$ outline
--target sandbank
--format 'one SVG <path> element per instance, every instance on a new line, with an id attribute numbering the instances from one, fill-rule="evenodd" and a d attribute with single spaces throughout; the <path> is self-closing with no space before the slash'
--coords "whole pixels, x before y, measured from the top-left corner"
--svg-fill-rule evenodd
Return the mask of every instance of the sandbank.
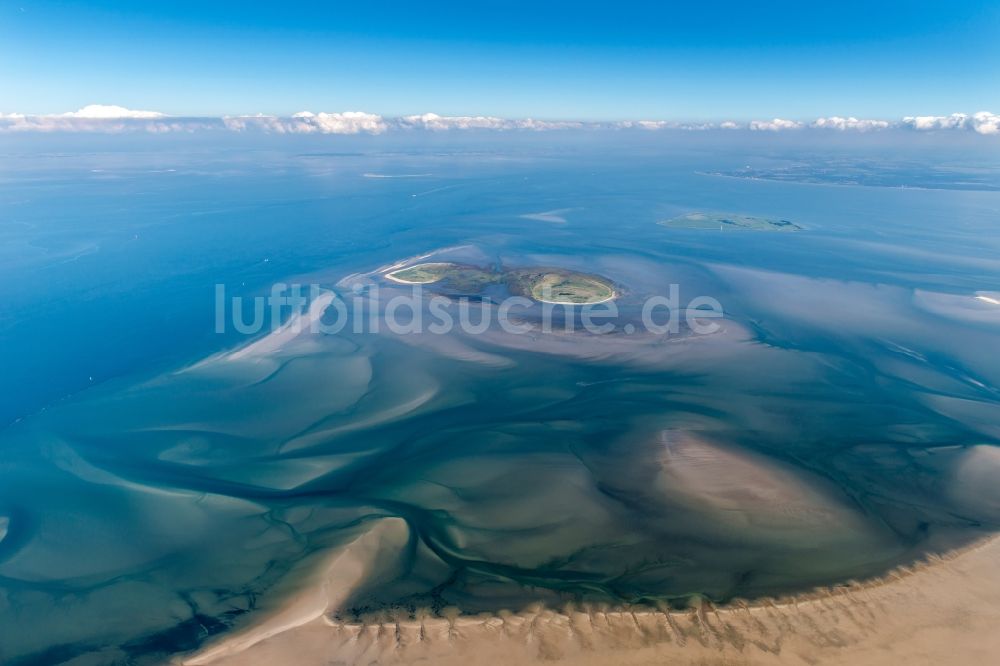
<path id="1" fill-rule="evenodd" d="M 332 558 L 321 593 L 311 590 L 302 594 L 307 600 L 291 600 L 284 612 L 250 630 L 229 637 L 180 663 L 195 666 L 242 666 L 433 663 L 439 666 L 475 664 L 521 665 L 555 663 L 594 665 L 800 665 L 813 664 L 890 666 L 896 664 L 991 663 L 1000 650 L 1000 540 L 992 538 L 946 556 L 933 556 L 918 565 L 897 569 L 882 577 L 782 599 L 768 599 L 717 607 L 706 602 L 689 610 L 615 609 L 582 606 L 557 610 L 531 608 L 520 612 L 489 615 L 387 619 L 369 624 L 333 620 L 337 602 L 364 573 L 373 548 L 397 545 L 402 537 L 398 520 L 370 531 Z"/>

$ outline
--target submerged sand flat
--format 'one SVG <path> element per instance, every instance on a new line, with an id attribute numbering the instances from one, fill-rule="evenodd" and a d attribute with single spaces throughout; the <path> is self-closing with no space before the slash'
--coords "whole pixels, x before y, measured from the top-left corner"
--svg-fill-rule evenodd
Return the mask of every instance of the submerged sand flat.
<path id="1" fill-rule="evenodd" d="M 687 611 L 574 603 L 555 610 L 536 605 L 520 612 L 468 615 L 446 609 L 438 614 L 384 610 L 359 621 L 344 618 L 342 606 L 352 595 L 351 587 L 392 574 L 396 555 L 408 540 L 405 522 L 386 518 L 346 546 L 330 554 L 321 573 L 277 611 L 181 662 L 191 666 L 224 666 L 289 663 L 305 666 L 325 664 L 525 664 L 548 663 L 597 664 L 858 664 L 935 663 L 949 658 L 964 663 L 983 663 L 1000 641 L 990 631 L 1000 619 L 1000 540 L 992 539 L 943 557 L 932 556 L 915 567 L 898 568 L 887 575 L 783 599 L 762 598 L 749 603 L 737 600 L 721 606 L 696 600 Z M 723 531 L 753 523 L 745 538 L 775 540 L 788 530 L 808 533 L 811 546 L 864 548 L 869 532 L 833 487 L 756 455 L 727 449 L 688 433 L 661 432 L 652 492 L 679 506 L 686 502 L 708 523 Z M 956 484 L 990 503 L 996 498 L 988 480 L 1000 454 L 990 447 L 971 450 L 954 471 Z"/>
<path id="2" fill-rule="evenodd" d="M 17 220 L 9 265 L 39 278 L 11 280 L 7 415 L 32 414 L 0 431 L 0 664 L 158 665 L 201 655 L 205 664 L 530 663 L 547 659 L 564 664 L 807 663 L 990 663 L 995 660 L 996 550 L 975 551 L 887 583 L 792 605 L 762 601 L 880 575 L 933 553 L 950 553 L 1000 529 L 1000 357 L 995 353 L 1000 305 L 1000 267 L 996 193 L 829 187 L 704 177 L 695 171 L 736 156 L 689 152 L 525 151 L 492 142 L 486 151 L 346 155 L 268 152 L 268 161 L 201 155 L 171 177 L 144 175 L 142 154 L 83 157 L 114 172 L 72 183 L 79 155 L 26 162 L 6 191 Z M 317 283 L 362 317 L 417 289 L 384 276 L 424 261 L 479 267 L 545 267 L 604 277 L 616 289 L 617 329 L 595 336 L 580 328 L 583 308 L 553 307 L 553 332 L 545 334 L 538 301 L 512 312 L 531 332 L 515 335 L 495 324 L 506 285 L 492 282 L 467 303 L 471 323 L 492 312 L 494 325 L 482 332 L 400 334 L 356 329 L 311 333 L 320 305 L 269 336 L 212 337 L 211 285 L 221 281 L 252 319 L 251 297 L 279 283 Z M 641 326 L 643 304 L 678 285 L 681 311 L 699 296 L 716 297 L 727 315 L 712 335 L 652 333 Z M 780 216 L 808 228 L 802 233 L 670 229 L 656 221 L 696 210 Z M 425 316 L 438 294 L 457 323 L 466 291 L 441 282 L 422 289 Z M 683 608 L 696 593 L 726 610 L 656 614 L 649 609 Z M 564 225 L 516 217 L 573 205 Z M 99 269 L 63 250 L 100 244 Z M 52 215 L 71 187 L 87 193 L 67 215 Z M 436 174 L 432 180 L 359 178 L 359 174 Z M 195 246 L 182 241 L 188 231 L 202 232 Z M 725 605 L 746 598 L 753 610 Z M 321 321 L 335 320 L 336 300 Z"/>
<path id="3" fill-rule="evenodd" d="M 495 322 L 480 333 L 311 332 L 322 299 L 292 323 L 244 346 L 167 373 L 102 388 L 58 406 L 12 430 L 0 457 L 13 471 L 6 492 L 16 501 L 1 507 L 0 575 L 16 583 L 0 601 L 0 661 L 73 664 L 158 663 L 188 658 L 197 664 L 529 663 L 545 659 L 573 663 L 754 663 L 853 660 L 861 653 L 930 625 L 939 597 L 966 589 L 960 577 L 893 596 L 859 590 L 788 605 L 760 600 L 879 576 L 893 567 L 973 543 L 1000 521 L 993 394 L 1000 366 L 979 352 L 954 365 L 931 364 L 943 340 L 967 342 L 948 359 L 986 348 L 993 331 L 970 327 L 963 308 L 925 328 L 908 325 L 923 305 L 906 292 L 716 266 L 710 279 L 739 285 L 749 306 L 768 315 L 767 331 L 729 318 L 711 335 L 596 334 L 577 328 L 514 335 Z M 480 248 L 422 257 L 458 265 L 563 266 L 600 273 L 619 286 L 621 321 L 636 322 L 643 297 L 673 279 L 689 284 L 699 274 L 623 255 L 589 261 L 559 256 L 488 253 Z M 805 347 L 796 326 L 826 329 L 829 312 L 847 313 L 837 323 L 850 339 Z M 329 286 L 351 311 L 378 312 L 379 304 L 341 280 Z M 692 599 L 710 599 L 724 610 L 681 611 Z M 378 284 L 385 299 L 411 290 L 386 279 Z M 965 596 L 944 617 L 964 619 L 957 607 L 976 608 L 976 598 Z M 875 338 L 880 354 L 851 346 Z M 863 372 L 874 365 L 882 370 L 876 383 Z M 931 620 L 907 613 L 932 609 Z M 472 319 L 494 306 L 482 302 Z M 521 321 L 537 323 L 528 307 Z M 748 611 L 732 600 L 753 600 Z"/>
<path id="4" fill-rule="evenodd" d="M 234 636 L 181 663 L 194 666 L 258 666 L 292 663 L 296 665 L 430 663 L 442 665 L 568 663 L 574 664 L 783 665 L 815 664 L 874 665 L 957 663 L 991 663 L 1000 648 L 1000 540 L 995 538 L 946 557 L 935 557 L 914 568 L 897 570 L 881 578 L 784 600 L 765 600 L 751 604 L 734 603 L 720 609 L 707 604 L 686 611 L 610 610 L 584 606 L 556 611 L 539 608 L 517 613 L 465 617 L 386 620 L 366 624 L 335 621 L 328 612 L 276 634 L 271 623 Z M 334 562 L 362 558 L 372 542 L 366 537 L 350 547 L 356 552 L 334 555 Z M 389 526 L 376 539 L 395 539 Z"/>

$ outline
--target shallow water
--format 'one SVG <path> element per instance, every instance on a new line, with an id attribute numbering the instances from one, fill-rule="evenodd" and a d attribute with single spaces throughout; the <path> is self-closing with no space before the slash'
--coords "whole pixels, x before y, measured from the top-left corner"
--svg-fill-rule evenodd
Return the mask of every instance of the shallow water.
<path id="1" fill-rule="evenodd" d="M 998 413 L 1000 309 L 974 295 L 1000 290 L 1000 192 L 831 185 L 707 176 L 796 152 L 796 147 L 684 145 L 546 144 L 526 139 L 512 145 L 356 146 L 328 154 L 303 145 L 210 151 L 32 153 L 26 167 L 6 171 L 0 189 L 4 205 L 2 355 L 5 428 L 0 436 L 0 654 L 7 663 L 57 663 L 82 654 L 94 664 L 127 657 L 152 663 L 198 645 L 251 611 L 278 603 L 318 555 L 353 538 L 383 517 L 402 517 L 409 531 L 407 547 L 385 554 L 380 576 L 354 591 L 345 613 L 456 606 L 469 612 L 575 601 L 684 605 L 693 594 L 717 600 L 786 593 L 870 575 L 994 530 L 1000 517 L 995 482 L 967 472 L 966 455 L 1000 442 Z M 375 281 L 386 297 L 409 289 L 380 281 L 376 268 L 455 246 L 440 256 L 519 266 L 557 266 L 604 275 L 623 287 L 622 320 L 636 321 L 643 300 L 679 285 L 683 299 L 712 295 L 726 310 L 722 329 L 713 335 L 511 335 L 495 327 L 480 335 L 341 331 L 226 352 L 252 342 L 234 333 L 213 334 L 215 284 L 234 296 L 264 293 L 272 282 L 318 282 L 355 308 L 353 283 Z M 798 233 L 714 232 L 664 228 L 655 222 L 699 209 L 787 219 L 807 228 Z"/>

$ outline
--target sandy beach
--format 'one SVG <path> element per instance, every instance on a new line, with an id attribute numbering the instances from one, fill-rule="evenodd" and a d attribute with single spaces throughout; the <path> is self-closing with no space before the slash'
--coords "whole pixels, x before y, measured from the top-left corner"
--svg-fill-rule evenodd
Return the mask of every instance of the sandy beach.
<path id="1" fill-rule="evenodd" d="M 883 577 L 786 599 L 759 601 L 668 612 L 595 608 L 536 609 L 493 615 L 410 618 L 366 624 L 335 621 L 337 587 L 359 578 L 376 547 L 390 547 L 402 537 L 400 521 L 384 522 L 330 558 L 326 582 L 290 601 L 285 610 L 178 663 L 193 666 L 222 666 L 432 663 L 438 665 L 547 663 L 649 665 L 666 663 L 705 666 L 831 664 L 857 665 L 963 663 L 988 663 L 1000 650 L 1000 636 L 994 631 L 1000 621 L 1000 540 L 994 538 L 943 557 L 934 557 L 914 567 L 900 568 Z"/>
<path id="2" fill-rule="evenodd" d="M 440 278 L 425 280 L 408 280 L 397 276 L 396 273 L 406 269 L 400 269 L 387 272 L 384 275 L 385 278 L 393 282 L 408 285 L 415 285 L 430 284 L 439 281 Z M 448 262 L 431 262 L 416 265 L 424 268 L 449 266 Z M 407 268 L 413 268 L 416 266 L 411 266 Z"/>

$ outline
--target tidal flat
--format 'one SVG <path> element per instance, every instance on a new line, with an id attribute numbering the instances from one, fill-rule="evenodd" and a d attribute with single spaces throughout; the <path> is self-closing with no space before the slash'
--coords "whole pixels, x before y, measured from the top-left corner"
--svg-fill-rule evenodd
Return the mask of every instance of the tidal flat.
<path id="1" fill-rule="evenodd" d="M 392 151 L 344 156 L 285 152 L 269 157 L 281 174 L 229 156 L 221 174 L 204 154 L 177 154 L 171 174 L 142 171 L 142 154 L 38 163 L 22 172 L 39 191 L 77 197 L 79 218 L 106 220 L 107 227 L 86 240 L 72 221 L 49 215 L 45 196 L 15 201 L 16 177 L 0 191 L 23 221 L 24 246 L 50 249 L 21 256 L 19 275 L 45 278 L 29 298 L 12 292 L 7 316 L 24 328 L 5 327 L 8 406 L 23 406 L 0 433 L 0 659 L 10 664 L 214 663 L 264 662 L 292 643 L 316 646 L 315 658 L 363 664 L 386 661 L 385 640 L 421 643 L 409 656 L 445 659 L 435 648 L 468 635 L 504 635 L 530 658 L 597 659 L 604 640 L 640 650 L 667 643 L 695 659 L 724 639 L 773 650 L 789 610 L 752 610 L 739 632 L 727 632 L 741 606 L 768 609 L 767 600 L 882 578 L 901 567 L 978 544 L 1000 525 L 997 467 L 1000 308 L 979 296 L 997 293 L 996 192 L 845 187 L 704 176 L 747 158 L 694 150 L 680 157 L 607 151 L 569 158 L 558 146 L 527 153 L 459 146 L 433 155 Z M 599 278 L 614 287 L 618 327 L 606 334 L 562 326 L 515 335 L 492 322 L 481 330 L 312 332 L 307 325 L 201 339 L 191 331 L 212 329 L 215 283 L 250 300 L 278 282 L 316 283 L 321 295 L 302 316 L 331 320 L 337 303 L 378 319 L 390 299 L 426 285 L 421 304 L 433 295 L 433 274 L 395 282 L 387 276 L 418 265 L 531 267 Z M 713 296 L 726 310 L 717 331 L 658 334 L 641 328 L 644 303 L 668 294 L 678 284 L 681 307 L 695 296 Z M 656 225 L 692 210 L 748 210 L 808 226 L 808 233 L 718 234 Z M 31 348 L 18 330 L 40 330 L 70 312 L 78 316 L 31 368 L 18 364 Z M 66 393 L 28 403 L 30 377 L 60 359 Z M 213 270 L 193 274 L 178 225 L 200 230 Z M 114 196 L 146 212 L 141 230 L 100 203 Z M 53 250 L 91 242 L 99 250 L 68 262 Z M 121 368 L 122 355 L 143 356 L 170 348 L 157 363 Z M 859 613 L 880 614 L 897 592 L 858 604 Z M 566 209 L 565 223 L 543 224 L 524 215 Z M 475 322 L 494 310 L 493 298 L 469 300 Z M 837 615 L 845 624 L 887 626 L 878 617 Z M 537 323 L 543 302 L 518 311 L 521 323 Z M 102 326 L 89 327 L 86 303 L 101 305 Z M 504 297 L 504 285 L 482 283 L 479 296 Z M 559 643 L 557 628 L 584 626 L 571 642 Z M 978 572 L 996 549 L 970 550 Z M 951 573 L 929 590 L 955 588 L 963 576 Z M 849 629 L 815 643 L 862 640 Z M 801 623 L 827 618 L 820 599 Z M 106 278 L 133 278 L 127 297 Z M 421 174 L 420 178 L 370 178 L 371 173 Z M 75 196 L 73 188 L 96 188 L 101 197 Z M 461 289 L 447 307 L 458 322 Z M 903 600 L 930 595 L 908 588 Z"/>

